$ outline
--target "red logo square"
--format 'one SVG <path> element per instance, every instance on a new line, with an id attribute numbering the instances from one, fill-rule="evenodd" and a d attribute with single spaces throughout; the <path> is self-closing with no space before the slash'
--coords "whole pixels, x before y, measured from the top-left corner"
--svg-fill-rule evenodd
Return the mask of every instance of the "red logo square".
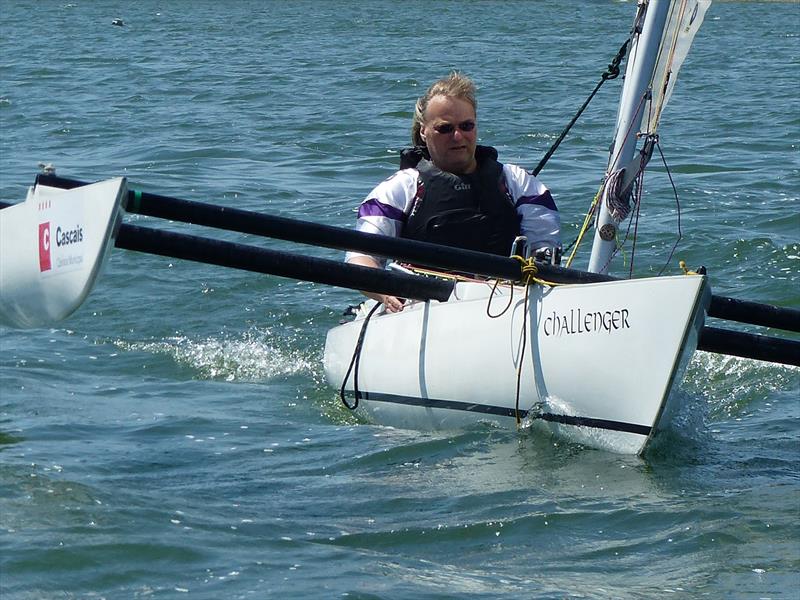
<path id="1" fill-rule="evenodd" d="M 48 222 L 39 224 L 39 254 L 40 272 L 46 271 L 51 269 L 51 250 L 50 227 L 50 222 Z"/>

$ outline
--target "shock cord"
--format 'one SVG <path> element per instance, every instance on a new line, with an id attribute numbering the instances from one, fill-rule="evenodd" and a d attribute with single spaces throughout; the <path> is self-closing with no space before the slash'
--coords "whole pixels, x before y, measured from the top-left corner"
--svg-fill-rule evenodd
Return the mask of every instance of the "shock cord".
<path id="1" fill-rule="evenodd" d="M 346 373 L 340 389 L 340 398 L 345 407 L 352 411 L 358 407 L 360 394 L 358 387 L 358 374 L 361 352 L 366 331 L 370 320 L 373 315 L 382 304 L 378 301 L 369 312 L 362 325 L 352 358 Z M 352 405 L 348 403 L 345 394 L 345 387 L 350 377 L 351 372 L 353 372 L 354 397 L 354 401 Z"/>

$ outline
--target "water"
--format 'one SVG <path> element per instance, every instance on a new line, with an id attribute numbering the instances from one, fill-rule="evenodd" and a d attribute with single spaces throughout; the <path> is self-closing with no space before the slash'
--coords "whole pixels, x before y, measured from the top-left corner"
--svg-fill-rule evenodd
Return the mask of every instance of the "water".
<path id="1" fill-rule="evenodd" d="M 363 423 L 343 409 L 322 377 L 321 354 L 325 333 L 357 296 L 352 292 L 117 250 L 92 295 L 77 313 L 53 329 L 0 332 L 0 590 L 3 598 L 610 598 L 796 598 L 800 585 L 799 370 L 698 352 L 682 387 L 688 409 L 642 459 L 578 447 L 531 430 L 516 432 L 486 427 L 436 434 L 386 429 Z M 5 2 L 0 5 L 0 200 L 21 201 L 41 161 L 54 162 L 61 175 L 94 180 L 125 174 L 137 189 L 345 226 L 353 224 L 353 208 L 370 187 L 391 172 L 407 139 L 413 102 L 429 82 L 457 66 L 479 82 L 482 140 L 499 148 L 501 159 L 533 168 L 593 86 L 627 34 L 635 7 L 632 2 L 299 2 Z M 800 308 L 799 128 L 800 4 L 721 2 L 711 7 L 662 124 L 661 142 L 680 195 L 682 240 L 674 258 L 709 268 L 715 293 Z M 572 240 L 603 170 L 619 89 L 619 81 L 607 83 L 575 130 L 542 173 L 561 208 L 567 242 Z M 665 170 L 653 162 L 633 266 L 639 276 L 660 271 L 677 236 L 677 213 Z M 295 248 L 290 243 L 245 239 L 279 249 Z M 304 247 L 309 254 L 336 258 L 334 251 Z M 241 240 L 233 234 L 205 231 L 205 235 Z"/>

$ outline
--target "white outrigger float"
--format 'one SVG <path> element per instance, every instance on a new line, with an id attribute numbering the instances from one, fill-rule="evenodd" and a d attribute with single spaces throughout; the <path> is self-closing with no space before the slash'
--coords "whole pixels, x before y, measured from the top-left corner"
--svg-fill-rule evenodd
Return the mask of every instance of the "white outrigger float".
<path id="1" fill-rule="evenodd" d="M 631 39 L 629 61 L 607 181 L 614 179 L 617 192 L 601 204 L 589 273 L 515 257 L 509 258 L 377 235 L 130 190 L 124 177 L 91 185 L 42 173 L 23 204 L 0 205 L 0 326 L 42 327 L 66 318 L 79 307 L 92 288 L 112 245 L 120 248 L 408 298 L 410 302 L 401 313 L 380 314 L 374 301 L 362 304 L 353 321 L 334 327 L 327 336 L 323 366 L 330 385 L 341 389 L 342 400 L 377 423 L 401 427 L 432 429 L 453 428 L 478 421 L 506 423 L 540 422 L 557 434 L 591 446 L 627 453 L 640 453 L 681 407 L 677 390 L 686 366 L 696 349 L 800 366 L 800 342 L 705 326 L 706 316 L 799 332 L 800 311 L 711 295 L 707 278 L 701 274 L 621 280 L 605 274 L 616 250 L 616 231 L 624 215 L 619 208 L 652 153 L 656 124 L 682 58 L 709 0 L 640 0 Z M 124 223 L 121 218 L 127 212 L 332 248 L 356 250 L 438 270 L 433 276 L 376 269 Z M 648 117 L 641 151 L 635 148 L 645 103 Z M 475 276 L 443 277 L 441 271 Z"/>
<path id="2" fill-rule="evenodd" d="M 31 187 L 24 202 L 0 210 L 0 323 L 18 327 L 37 327 L 64 319 L 77 309 L 87 296 L 107 259 L 121 221 L 121 205 L 127 191 L 124 178 L 118 178 L 67 191 L 43 185 Z"/>

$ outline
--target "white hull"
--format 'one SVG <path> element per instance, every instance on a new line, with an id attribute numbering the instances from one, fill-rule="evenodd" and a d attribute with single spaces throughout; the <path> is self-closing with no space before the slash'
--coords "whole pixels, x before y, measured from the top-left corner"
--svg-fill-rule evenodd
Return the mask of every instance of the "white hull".
<path id="1" fill-rule="evenodd" d="M 126 193 L 125 178 L 117 178 L 65 191 L 61 189 L 38 185 L 30 189 L 26 201 L 0 210 L 0 325 L 19 327 L 36 327 L 51 324 L 67 317 L 79 307 L 90 291 L 108 255 L 121 218 L 121 203 Z"/>
<path id="2" fill-rule="evenodd" d="M 375 423 L 414 429 L 451 429 L 486 420 L 515 425 L 517 417 L 543 420 L 551 430 L 586 444 L 625 453 L 640 453 L 655 432 L 666 424 L 677 407 L 670 404 L 670 393 L 695 349 L 711 293 L 703 276 L 679 276 L 544 288 L 532 285 L 530 292 L 525 350 L 522 354 L 524 305 L 522 289 L 516 288 L 512 306 L 498 319 L 486 315 L 491 286 L 477 282 L 458 283 L 453 297 L 447 303 L 417 303 L 396 314 L 377 314 L 371 319 L 365 335 L 358 374 L 359 408 Z M 324 357 L 326 377 L 332 386 L 341 387 L 363 323 L 363 314 L 353 322 L 338 326 L 328 333 Z M 508 286 L 496 292 L 490 311 L 499 314 L 508 302 Z M 523 355 L 518 411 L 515 406 L 517 368 Z M 353 399 L 353 375 L 345 386 Z"/>

